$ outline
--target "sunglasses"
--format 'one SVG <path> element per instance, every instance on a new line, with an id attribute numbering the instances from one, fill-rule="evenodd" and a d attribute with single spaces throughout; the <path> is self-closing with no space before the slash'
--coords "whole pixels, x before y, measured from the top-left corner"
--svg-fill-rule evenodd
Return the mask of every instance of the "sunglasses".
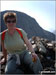
<path id="1" fill-rule="evenodd" d="M 5 21 L 8 23 L 16 23 L 16 20 L 7 20 L 9 21 Z"/>

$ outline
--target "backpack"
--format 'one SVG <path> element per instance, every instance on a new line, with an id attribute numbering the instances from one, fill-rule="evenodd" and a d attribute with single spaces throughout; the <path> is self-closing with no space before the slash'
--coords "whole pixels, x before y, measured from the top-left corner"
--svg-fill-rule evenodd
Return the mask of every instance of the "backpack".
<path id="1" fill-rule="evenodd" d="M 18 32 L 22 39 L 23 39 L 23 37 L 22 32 L 18 29 L 20 28 L 16 28 L 17 33 Z M 5 29 L 2 33 L 2 37 L 1 35 L 2 38 L 0 38 L 4 41 L 6 31 Z"/>

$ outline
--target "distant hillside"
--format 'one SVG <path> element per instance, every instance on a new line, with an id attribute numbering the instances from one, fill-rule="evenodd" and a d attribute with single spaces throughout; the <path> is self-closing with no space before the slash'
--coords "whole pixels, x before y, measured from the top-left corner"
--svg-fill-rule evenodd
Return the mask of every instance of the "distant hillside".
<path id="1" fill-rule="evenodd" d="M 21 28 L 25 30 L 27 32 L 28 36 L 28 38 L 31 38 L 33 36 L 37 36 L 48 39 L 49 40 L 55 40 L 55 35 L 52 33 L 45 30 L 41 28 L 39 24 L 37 23 L 35 19 L 24 13 L 16 11 L 12 11 L 12 12 L 16 12 L 17 16 L 17 25 L 16 26 Z M 6 25 L 4 23 L 3 18 L 3 14 L 8 11 L 4 11 L 0 13 L 1 15 L 1 30 L 2 32 L 5 28 L 6 30 Z"/>

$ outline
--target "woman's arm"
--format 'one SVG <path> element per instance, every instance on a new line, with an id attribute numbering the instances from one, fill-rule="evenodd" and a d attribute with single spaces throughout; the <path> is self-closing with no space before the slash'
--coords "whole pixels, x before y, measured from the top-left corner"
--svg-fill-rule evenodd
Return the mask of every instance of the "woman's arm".
<path id="1" fill-rule="evenodd" d="M 31 53 L 34 53 L 34 51 L 30 42 L 26 36 L 24 39 L 24 41 L 25 43 Z"/>
<path id="2" fill-rule="evenodd" d="M 4 41 L 1 41 L 2 48 L 2 52 L 4 57 L 1 61 L 2 63 L 7 61 L 7 52 L 5 48 L 4 47 Z"/>
<path id="3" fill-rule="evenodd" d="M 32 47 L 31 43 L 30 42 L 26 36 L 24 39 L 25 44 L 27 45 L 28 49 L 31 53 L 33 58 L 33 62 L 35 62 L 37 59 L 37 55 Z"/>

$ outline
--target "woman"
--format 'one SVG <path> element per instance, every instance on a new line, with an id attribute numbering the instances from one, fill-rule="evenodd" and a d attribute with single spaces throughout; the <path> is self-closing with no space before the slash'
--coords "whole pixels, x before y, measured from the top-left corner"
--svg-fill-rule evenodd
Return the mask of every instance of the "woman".
<path id="1" fill-rule="evenodd" d="M 4 14 L 3 18 L 5 23 L 7 27 L 7 30 L 4 31 L 6 32 L 5 35 L 4 40 L 1 40 L 3 54 L 4 56 L 4 60 L 3 58 L 0 62 L 1 64 L 5 62 L 7 62 L 6 68 L 5 69 L 5 73 L 8 74 L 15 74 L 24 73 L 22 72 L 24 71 L 20 70 L 19 65 L 23 64 L 22 63 L 22 61 L 26 64 L 28 64 L 32 70 L 32 66 L 29 65 L 32 63 L 32 58 L 35 58 L 33 59 L 38 60 L 37 55 L 34 51 L 31 44 L 28 39 L 27 36 L 26 32 L 22 29 L 19 29 L 21 33 L 22 33 L 23 38 L 22 39 L 19 33 L 18 33 L 16 29 L 17 29 L 19 28 L 16 28 L 16 24 L 17 18 L 16 17 L 16 13 L 12 12 L 8 12 Z M 31 57 L 28 52 L 29 50 L 31 53 Z M 29 55 L 29 57 L 30 58 L 26 59 L 26 54 L 28 58 Z M 28 50 L 26 50 L 26 45 L 28 48 Z M 2 33 L 1 34 L 2 36 Z M 7 55 L 8 53 L 8 56 Z M 8 58 L 8 61 L 7 59 Z"/>

